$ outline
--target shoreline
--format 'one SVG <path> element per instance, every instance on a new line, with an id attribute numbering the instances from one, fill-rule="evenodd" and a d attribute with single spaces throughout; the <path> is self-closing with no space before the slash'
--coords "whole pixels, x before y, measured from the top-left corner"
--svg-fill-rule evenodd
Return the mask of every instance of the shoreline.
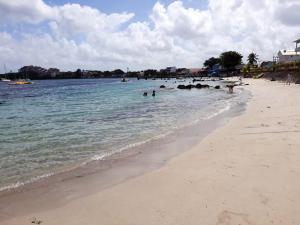
<path id="1" fill-rule="evenodd" d="M 86 196 L 78 196 L 65 203 L 55 207 L 48 206 L 48 209 L 24 213 L 16 212 L 9 212 L 10 208 L 0 201 L 2 207 L 1 216 L 6 215 L 5 225 L 18 224 L 30 224 L 30 219 L 34 217 L 46 224 L 109 224 L 113 225 L 122 224 L 148 224 L 200 224 L 221 224 L 300 224 L 300 182 L 299 178 L 300 170 L 299 134 L 300 120 L 300 87 L 295 85 L 287 86 L 280 83 L 261 80 L 246 80 L 251 84 L 245 88 L 251 91 L 253 96 L 248 105 L 246 112 L 239 116 L 232 118 L 229 123 L 214 130 L 189 149 L 164 162 L 161 167 L 152 170 L 101 190 L 97 187 L 98 191 Z M 28 205 L 28 209 L 34 205 L 45 206 L 44 199 L 36 199 L 36 191 Z M 72 197 L 72 188 L 66 187 L 62 191 L 67 195 Z M 53 197 L 58 192 L 39 192 L 41 196 L 49 195 Z M 21 199 L 10 199 L 16 202 Z"/>
<path id="2" fill-rule="evenodd" d="M 204 119 L 199 122 L 182 127 L 162 138 L 155 138 L 145 144 L 137 146 L 123 152 L 117 153 L 104 160 L 93 160 L 88 162 L 53 175 L 30 182 L 15 188 L 4 190 L 0 192 L 0 221 L 13 217 L 25 214 L 32 211 L 42 211 L 57 207 L 79 198 L 93 194 L 113 186 L 163 167 L 170 159 L 187 151 L 212 132 L 227 123 L 233 118 L 243 113 L 250 96 L 247 94 L 247 101 L 240 105 L 235 105 L 225 109 Z M 39 198 L 38 203 L 32 201 L 33 198 Z M 43 205 L 41 207 L 40 202 L 47 202 L 47 206 Z M 239 87 L 241 92 L 246 92 L 243 87 Z M 24 206 L 29 204 L 33 206 L 30 208 Z M 71 194 L 65 192 L 71 189 Z"/>

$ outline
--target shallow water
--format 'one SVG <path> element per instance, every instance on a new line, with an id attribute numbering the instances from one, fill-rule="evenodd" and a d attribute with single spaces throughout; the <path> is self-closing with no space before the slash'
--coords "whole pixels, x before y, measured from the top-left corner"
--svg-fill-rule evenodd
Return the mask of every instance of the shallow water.
<path id="1" fill-rule="evenodd" d="M 175 130 L 213 117 L 246 100 L 245 96 L 240 93 L 232 95 L 227 94 L 226 89 L 179 90 L 175 88 L 179 83 L 174 80 L 165 81 L 159 80 L 137 80 L 133 79 L 126 83 L 122 83 L 119 79 L 97 79 L 95 80 L 69 80 L 35 81 L 33 85 L 23 86 L 11 86 L 4 83 L 0 83 L 0 135 L 0 190 L 11 186 L 15 186 L 38 177 L 57 172 L 74 165 L 92 160 L 100 160 L 111 155 L 116 152 L 125 151 L 136 145 L 140 145 L 156 138 L 161 138 Z M 163 84 L 173 89 L 158 89 Z M 156 90 L 156 97 L 151 96 L 152 90 Z M 143 96 L 143 91 L 148 91 L 148 97 Z M 217 85 L 218 83 L 205 82 L 212 85 Z"/>

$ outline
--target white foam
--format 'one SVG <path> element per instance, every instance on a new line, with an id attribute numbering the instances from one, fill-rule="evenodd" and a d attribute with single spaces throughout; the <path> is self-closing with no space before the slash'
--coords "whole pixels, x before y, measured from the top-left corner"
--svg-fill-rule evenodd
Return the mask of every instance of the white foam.
<path id="1" fill-rule="evenodd" d="M 204 118 L 207 119 L 205 120 L 211 119 L 229 110 L 230 110 L 231 106 L 231 104 L 229 100 L 228 102 L 227 100 L 226 105 L 225 107 L 220 109 L 216 112 Z"/>
<path id="2" fill-rule="evenodd" d="M 90 161 L 83 163 L 84 164 L 88 163 L 91 161 L 96 161 L 103 160 L 113 155 L 121 153 L 126 150 L 131 149 L 135 147 L 141 146 L 152 141 L 161 139 L 175 132 L 175 129 L 174 131 L 166 132 L 166 133 L 155 136 L 144 141 L 137 142 L 135 143 L 129 144 L 123 147 L 113 151 L 109 152 L 101 153 L 103 154 L 93 156 Z"/>
<path id="3" fill-rule="evenodd" d="M 173 127 L 173 130 L 153 137 L 146 140 L 130 144 L 117 150 L 108 152 L 105 152 L 99 155 L 94 155 L 91 159 L 91 160 L 84 163 L 83 164 L 83 165 L 88 163 L 92 161 L 99 161 L 104 160 L 116 154 L 122 153 L 122 152 L 135 147 L 141 146 L 152 141 L 161 139 L 176 132 L 176 130 L 189 127 L 195 125 L 201 121 L 204 120 L 208 120 L 213 118 L 231 109 L 231 105 L 230 100 L 226 101 L 226 106 L 220 109 L 216 112 L 206 117 L 199 119 L 194 120 L 194 121 L 184 125 L 180 126 Z"/>
<path id="4" fill-rule="evenodd" d="M 8 190 L 13 189 L 29 184 L 37 181 L 54 175 L 54 173 L 47 173 L 49 174 L 45 174 L 40 176 L 34 177 L 24 182 L 20 182 L 19 180 L 18 182 L 2 187 L 0 187 L 0 192 Z"/>

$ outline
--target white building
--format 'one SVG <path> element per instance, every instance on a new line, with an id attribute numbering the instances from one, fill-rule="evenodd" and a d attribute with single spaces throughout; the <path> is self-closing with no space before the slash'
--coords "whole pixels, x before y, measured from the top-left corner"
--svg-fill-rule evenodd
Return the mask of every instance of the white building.
<path id="1" fill-rule="evenodd" d="M 282 50 L 278 52 L 278 62 L 289 62 L 300 61 L 300 51 L 290 50 Z"/>
<path id="2" fill-rule="evenodd" d="M 300 61 L 300 46 L 298 49 L 298 44 L 300 43 L 300 39 L 293 42 L 296 43 L 296 47 L 295 50 L 280 50 L 278 53 L 278 62 L 291 62 Z"/>

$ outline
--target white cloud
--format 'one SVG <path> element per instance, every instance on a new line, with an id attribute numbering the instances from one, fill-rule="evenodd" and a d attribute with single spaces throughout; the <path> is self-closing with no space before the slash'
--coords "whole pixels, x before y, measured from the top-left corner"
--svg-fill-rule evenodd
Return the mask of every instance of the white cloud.
<path id="1" fill-rule="evenodd" d="M 43 0 L 11 0 L 13 1 L 7 0 L 0 0 L 0 8 L 1 22 L 19 22 L 38 23 L 46 19 L 54 18 L 52 17 L 55 16 L 55 8 L 53 8 L 44 3 Z"/>
<path id="2" fill-rule="evenodd" d="M 270 59 L 281 48 L 293 47 L 292 41 L 300 37 L 298 10 L 300 6 L 297 0 L 210 0 L 207 9 L 203 10 L 185 7 L 184 2 L 176 1 L 166 6 L 158 2 L 154 5 L 148 20 L 144 21 L 130 22 L 134 15 L 133 13 L 120 13 L 106 14 L 94 8 L 77 4 L 67 4 L 59 6 L 50 6 L 41 0 L 16 0 L 12 1 L 0 0 L 0 24 L 17 29 L 16 32 L 0 32 L 0 61 L 6 63 L 11 68 L 18 68 L 24 65 L 31 64 L 47 67 L 58 67 L 65 70 L 81 68 L 88 69 L 99 69 L 130 68 L 135 69 L 158 68 L 174 65 L 184 67 L 199 67 L 207 57 L 218 56 L 222 51 L 231 50 L 237 50 L 246 56 L 252 51 L 257 52 L 261 59 Z M 29 24 L 39 31 L 41 23 L 48 24 L 48 31 L 31 33 L 18 30 L 17 24 Z"/>

